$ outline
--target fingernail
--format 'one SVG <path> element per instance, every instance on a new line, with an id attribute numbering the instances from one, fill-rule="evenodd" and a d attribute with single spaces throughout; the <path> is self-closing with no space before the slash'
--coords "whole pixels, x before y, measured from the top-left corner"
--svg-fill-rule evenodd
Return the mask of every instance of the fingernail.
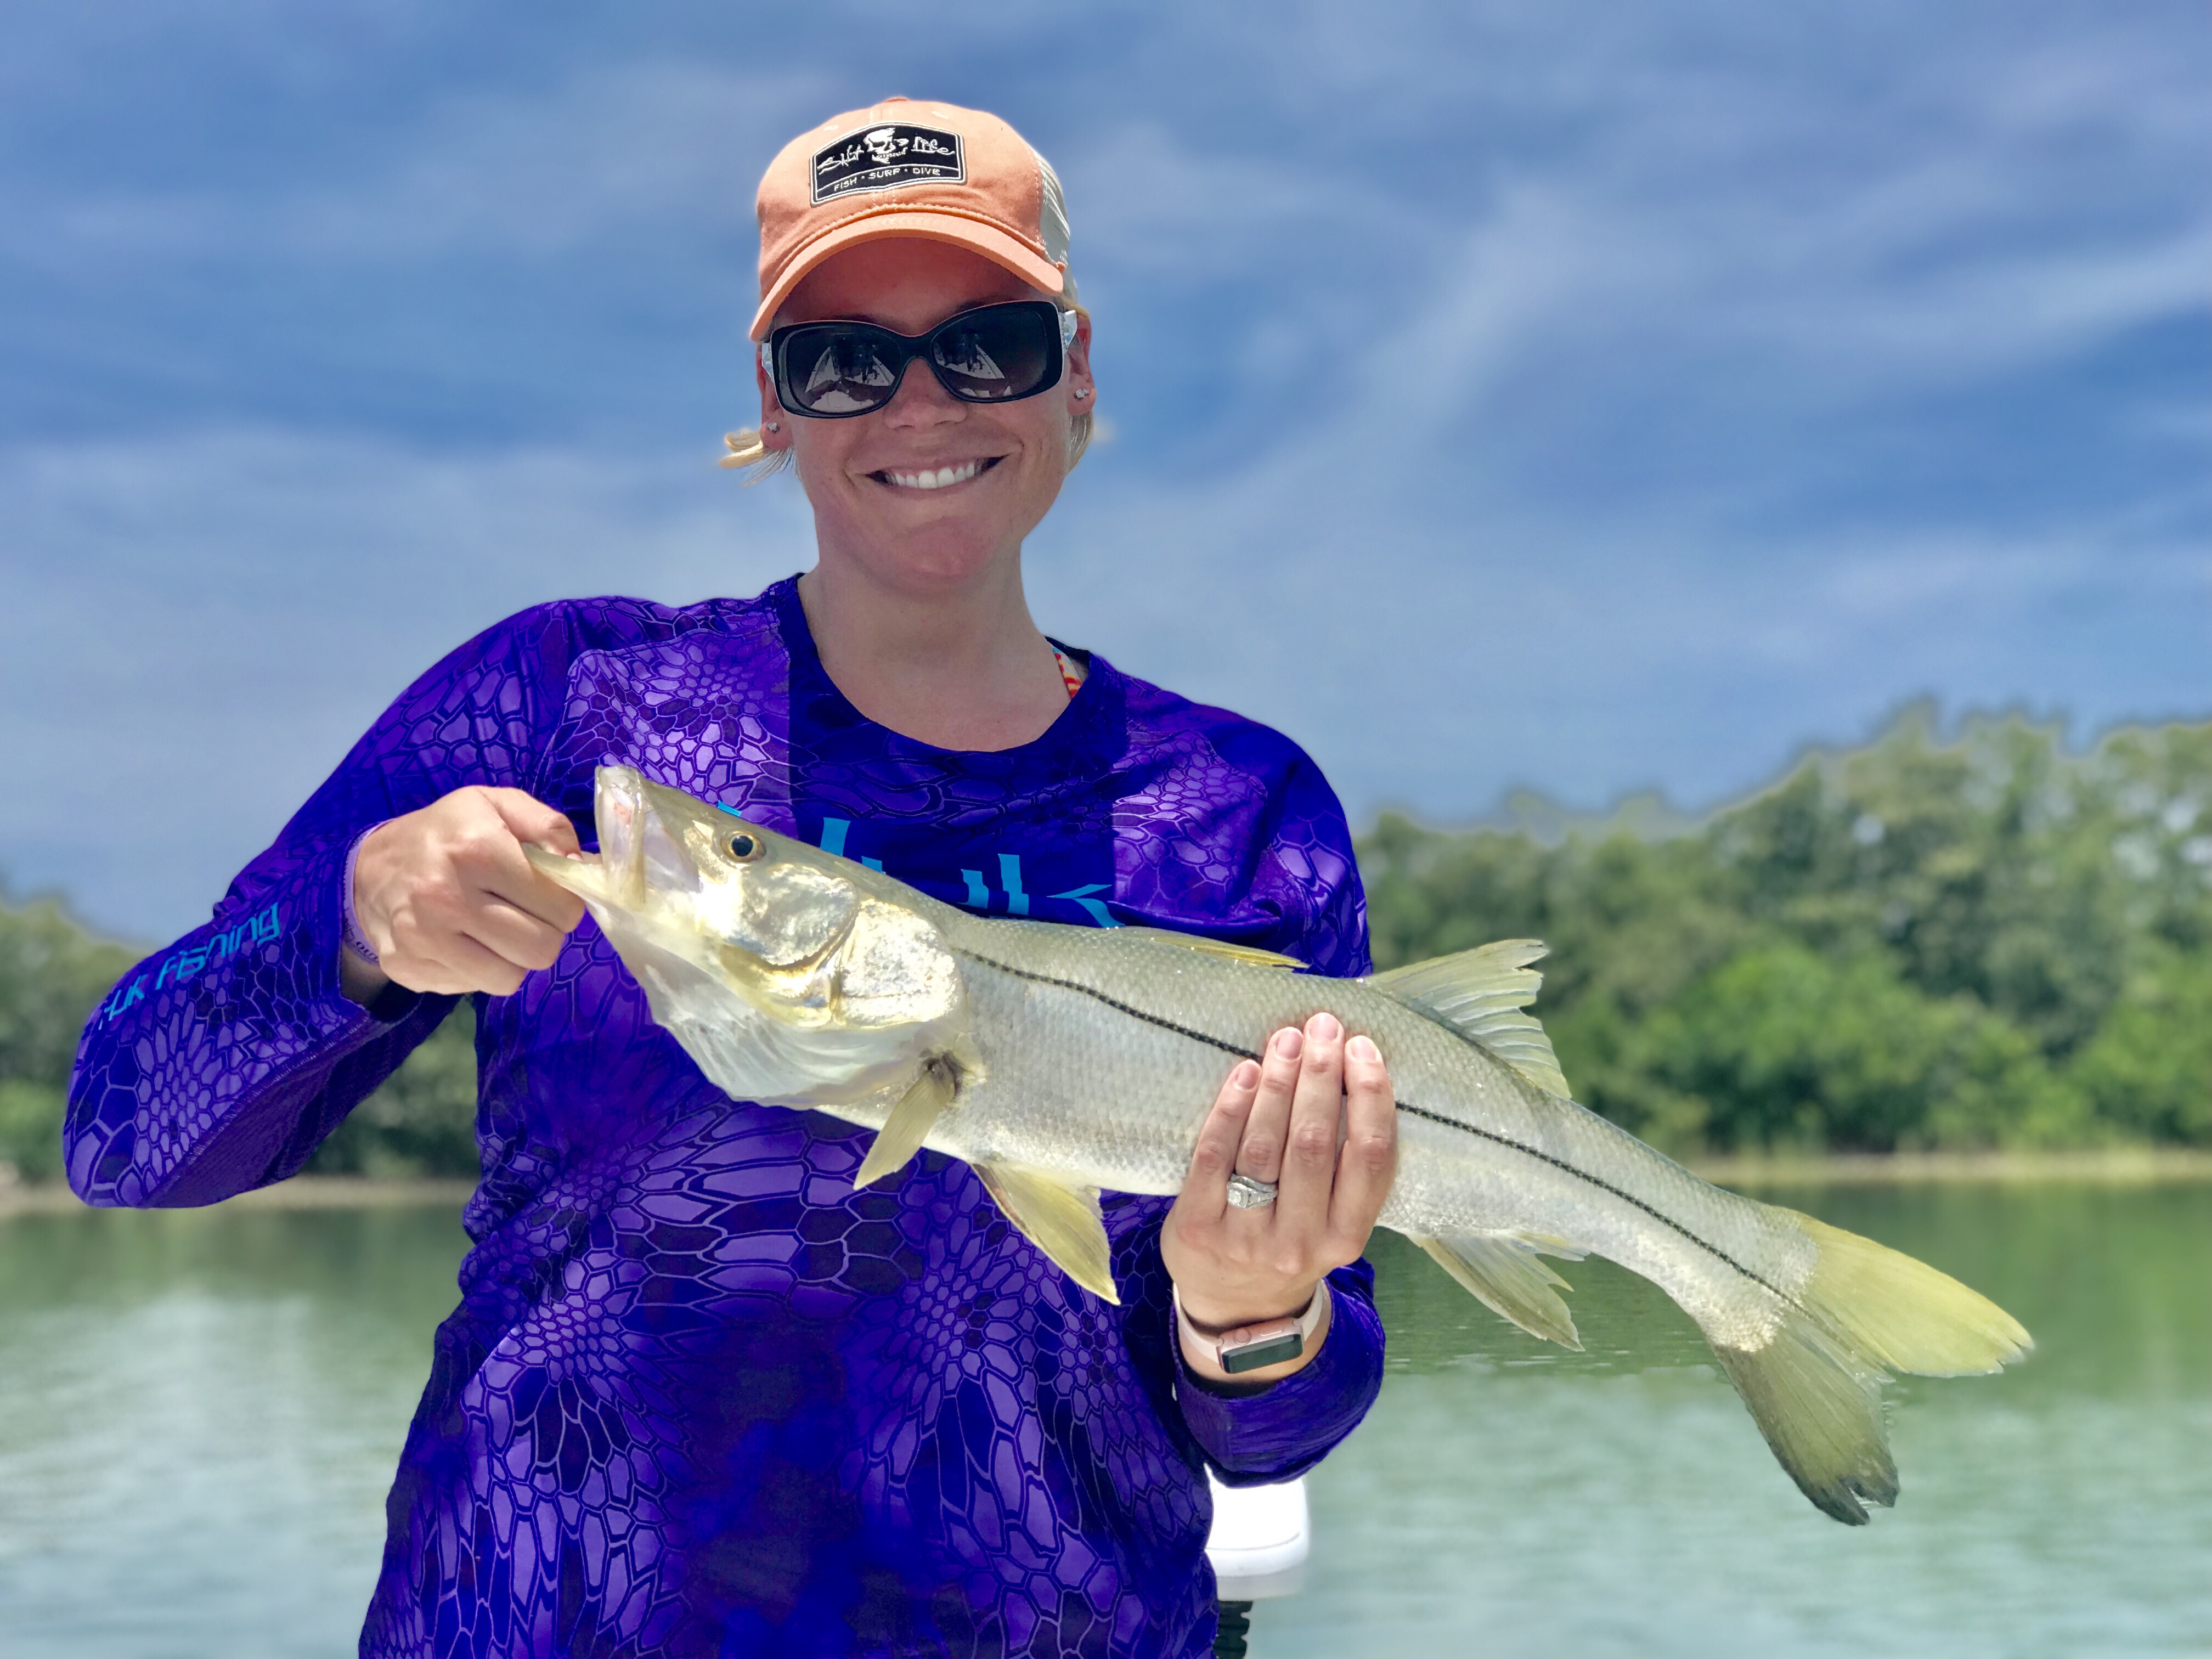
<path id="1" fill-rule="evenodd" d="M 1346 1055 L 1363 1062 L 1379 1062 L 1381 1058 L 1378 1049 L 1371 1039 L 1363 1034 L 1351 1038 L 1346 1046 Z"/>
<path id="2" fill-rule="evenodd" d="M 1323 1011 L 1312 1017 L 1308 1023 L 1308 1033 L 1317 1042 L 1328 1042 L 1334 1040 L 1341 1035 L 1342 1029 L 1340 1024 L 1332 1013 Z"/>
<path id="3" fill-rule="evenodd" d="M 1304 1035 L 1297 1028 L 1285 1028 L 1278 1032 L 1273 1040 L 1272 1047 L 1274 1053 L 1282 1058 L 1293 1059 L 1297 1057 L 1303 1048 Z"/>
<path id="4" fill-rule="evenodd" d="M 1242 1061 L 1231 1073 L 1231 1082 L 1232 1086 L 1241 1091 L 1249 1091 L 1256 1089 L 1261 1074 L 1260 1066 L 1256 1061 L 1248 1060 Z"/>

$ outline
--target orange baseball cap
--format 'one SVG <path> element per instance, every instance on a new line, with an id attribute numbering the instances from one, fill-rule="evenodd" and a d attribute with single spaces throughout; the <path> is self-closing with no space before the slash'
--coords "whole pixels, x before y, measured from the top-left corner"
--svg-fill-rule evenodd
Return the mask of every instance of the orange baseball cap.
<path id="1" fill-rule="evenodd" d="M 758 191 L 761 301 L 750 332 L 756 341 L 766 338 L 780 305 L 808 273 L 838 252 L 863 242 L 896 236 L 919 237 L 961 246 L 994 261 L 1047 295 L 1073 300 L 1073 283 L 1066 276 L 1068 231 L 1064 199 L 1057 175 L 1009 124 L 988 112 L 893 96 L 866 110 L 839 115 L 787 143 L 768 168 Z"/>

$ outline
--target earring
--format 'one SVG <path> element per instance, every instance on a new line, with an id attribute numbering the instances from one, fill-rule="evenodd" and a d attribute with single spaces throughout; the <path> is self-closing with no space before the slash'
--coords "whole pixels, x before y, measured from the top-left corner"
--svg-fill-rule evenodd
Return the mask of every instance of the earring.
<path id="1" fill-rule="evenodd" d="M 1091 391 L 1087 388 L 1077 388 L 1073 394 L 1077 400 L 1085 399 L 1091 396 Z"/>
<path id="2" fill-rule="evenodd" d="M 780 433 L 781 429 L 781 423 L 771 422 L 765 424 L 765 430 L 769 433 Z"/>

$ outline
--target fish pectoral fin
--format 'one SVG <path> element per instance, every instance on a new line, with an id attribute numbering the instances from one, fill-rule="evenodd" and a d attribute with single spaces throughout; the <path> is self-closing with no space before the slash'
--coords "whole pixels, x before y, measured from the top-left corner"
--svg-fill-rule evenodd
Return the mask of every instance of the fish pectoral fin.
<path id="1" fill-rule="evenodd" d="M 1539 1021 L 1524 1009 L 1536 996 L 1543 977 L 1528 965 L 1547 953 L 1540 940 L 1518 939 L 1502 941 L 1373 975 L 1365 982 L 1483 1048 L 1541 1091 L 1565 1100 L 1572 1097 L 1548 1037 Z"/>
<path id="2" fill-rule="evenodd" d="M 1120 1304 L 1110 1268 L 1110 1249 L 1101 1216 L 1097 1188 L 1068 1183 L 1064 1178 L 1025 1166 L 1004 1163 L 975 1164 L 975 1170 L 1005 1216 L 1035 1246 L 1079 1285 L 1112 1305 Z"/>
<path id="3" fill-rule="evenodd" d="M 958 1091 L 958 1066 L 947 1056 L 935 1054 L 924 1062 L 921 1073 L 896 1104 L 853 1180 L 856 1190 L 903 1168 L 922 1146 L 927 1134 L 939 1115 L 951 1104 Z"/>
<path id="4" fill-rule="evenodd" d="M 1266 950 L 1166 929 L 1128 926 L 1115 929 L 1115 937 L 1176 945 L 1181 947 L 1249 965 L 1296 969 L 1308 965 L 1300 959 Z"/>
<path id="5" fill-rule="evenodd" d="M 1415 1242 L 1463 1287 L 1501 1316 L 1531 1334 L 1577 1351 L 1583 1347 L 1569 1310 L 1557 1291 L 1572 1287 L 1539 1258 L 1538 1250 L 1574 1257 L 1581 1253 L 1561 1241 L 1517 1234 L 1486 1234 L 1443 1237 L 1416 1237 Z"/>

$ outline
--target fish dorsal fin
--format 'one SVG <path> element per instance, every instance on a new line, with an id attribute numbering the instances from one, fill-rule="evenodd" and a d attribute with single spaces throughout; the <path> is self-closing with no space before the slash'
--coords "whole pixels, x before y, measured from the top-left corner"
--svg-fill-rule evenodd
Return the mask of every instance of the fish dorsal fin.
<path id="1" fill-rule="evenodd" d="M 924 1062 L 921 1071 L 895 1106 L 853 1180 L 856 1190 L 901 1169 L 920 1151 L 931 1127 L 944 1110 L 952 1103 L 957 1091 L 958 1070 L 948 1056 L 934 1055 Z"/>
<path id="2" fill-rule="evenodd" d="M 1120 1303 L 1110 1269 L 1110 1247 L 1103 1224 L 1097 1188 L 1071 1184 L 1060 1176 L 1023 1165 L 1000 1163 L 975 1164 L 975 1170 L 1006 1218 L 1042 1252 L 1075 1282 L 1111 1304 Z"/>
<path id="3" fill-rule="evenodd" d="M 1295 969 L 1306 966 L 1303 960 L 1262 949 L 1165 929 L 1138 927 L 1126 927 L 1115 929 L 1116 936 L 1168 944 L 1250 965 Z"/>
<path id="4" fill-rule="evenodd" d="M 1523 1011 L 1537 994 L 1543 977 L 1527 965 L 1543 957 L 1547 948 L 1540 941 L 1520 939 L 1502 941 L 1374 975 L 1366 982 L 1485 1049 L 1536 1087 L 1562 1099 L 1571 1098 L 1570 1090 L 1548 1039 L 1537 1018 Z"/>
<path id="5" fill-rule="evenodd" d="M 1494 1233 L 1444 1237 L 1420 1237 L 1414 1241 L 1462 1285 L 1502 1317 L 1532 1334 L 1579 1352 L 1582 1346 L 1569 1310 L 1556 1291 L 1572 1287 L 1537 1257 L 1539 1249 L 1577 1260 L 1582 1253 L 1562 1241 L 1523 1234 Z"/>

